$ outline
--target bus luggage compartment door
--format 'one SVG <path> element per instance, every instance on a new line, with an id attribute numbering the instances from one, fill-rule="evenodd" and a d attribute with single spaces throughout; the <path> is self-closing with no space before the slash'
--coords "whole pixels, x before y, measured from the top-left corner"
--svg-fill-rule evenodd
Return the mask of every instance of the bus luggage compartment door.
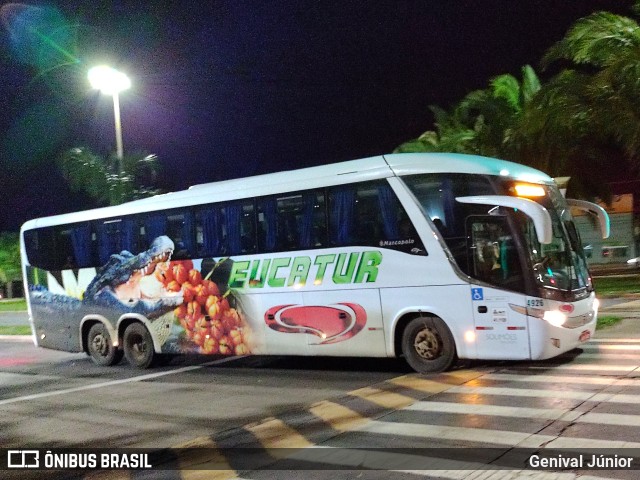
<path id="1" fill-rule="evenodd" d="M 377 357 L 386 355 L 379 291 L 375 288 L 303 293 L 306 319 L 307 323 L 315 329 L 316 333 L 307 337 L 310 355 L 327 355 L 366 356 Z"/>

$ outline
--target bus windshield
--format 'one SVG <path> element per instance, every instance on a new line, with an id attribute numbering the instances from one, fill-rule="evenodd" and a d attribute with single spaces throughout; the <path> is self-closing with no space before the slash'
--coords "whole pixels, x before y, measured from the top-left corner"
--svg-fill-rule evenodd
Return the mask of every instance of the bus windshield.
<path id="1" fill-rule="evenodd" d="M 531 198 L 547 208 L 552 220 L 553 230 L 553 238 L 550 244 L 540 244 L 536 236 L 532 221 L 526 217 L 521 226 L 530 257 L 536 283 L 541 288 L 545 297 L 553 297 L 553 291 L 570 292 L 577 294 L 591 290 L 592 286 L 585 258 L 580 239 L 568 206 L 556 186 L 543 186 L 546 195 Z"/>
<path id="2" fill-rule="evenodd" d="M 530 294 L 551 299 L 568 300 L 590 292 L 592 287 L 581 242 L 567 204 L 556 185 L 526 184 L 531 190 L 517 191 L 516 187 L 523 184 L 510 179 L 500 177 L 463 174 L 423 174 L 402 177 L 405 182 L 441 234 L 455 262 L 462 272 L 471 277 L 509 290 L 526 291 Z M 468 195 L 505 195 L 522 197 L 535 201 L 547 209 L 552 220 L 553 238 L 551 244 L 540 244 L 532 219 L 517 209 L 484 205 L 473 205 L 457 202 L 454 198 Z M 497 253 L 492 269 L 493 276 L 485 275 L 480 265 L 490 251 L 489 246 Z M 533 281 L 522 282 L 524 276 L 533 276 Z M 520 247 L 524 256 L 517 260 L 517 252 Z M 499 275 L 495 275 L 499 267 Z"/>

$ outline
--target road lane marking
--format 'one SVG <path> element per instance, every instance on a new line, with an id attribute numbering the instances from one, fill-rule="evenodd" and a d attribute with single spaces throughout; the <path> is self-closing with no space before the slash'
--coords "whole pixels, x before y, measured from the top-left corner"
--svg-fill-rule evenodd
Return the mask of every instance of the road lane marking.
<path id="1" fill-rule="evenodd" d="M 83 391 L 114 386 L 123 384 L 143 381 L 180 373 L 197 370 L 208 366 L 217 365 L 240 359 L 241 357 L 229 357 L 204 363 L 199 365 L 189 366 L 167 371 L 152 373 L 124 379 L 105 382 L 52 391 L 5 399 L 0 401 L 0 406 L 25 401 L 29 401 L 33 400 Z"/>

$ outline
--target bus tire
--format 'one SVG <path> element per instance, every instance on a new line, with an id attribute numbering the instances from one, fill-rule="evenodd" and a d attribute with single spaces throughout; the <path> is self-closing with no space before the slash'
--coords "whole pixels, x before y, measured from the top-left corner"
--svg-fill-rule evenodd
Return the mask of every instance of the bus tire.
<path id="1" fill-rule="evenodd" d="M 108 330 L 103 323 L 95 323 L 89 330 L 87 338 L 87 352 L 95 364 L 102 366 L 111 366 L 117 364 L 122 359 L 123 353 L 120 349 L 114 346 Z"/>
<path id="2" fill-rule="evenodd" d="M 155 358 L 155 354 L 153 340 L 147 328 L 142 323 L 136 322 L 129 325 L 125 330 L 123 340 L 124 354 L 129 364 L 138 368 L 145 369 L 151 367 Z"/>
<path id="3" fill-rule="evenodd" d="M 409 366 L 419 373 L 435 373 L 444 371 L 450 368 L 456 359 L 456 351 L 454 339 L 446 324 L 439 317 L 418 317 L 409 322 L 403 332 L 402 339 L 402 352 Z"/>

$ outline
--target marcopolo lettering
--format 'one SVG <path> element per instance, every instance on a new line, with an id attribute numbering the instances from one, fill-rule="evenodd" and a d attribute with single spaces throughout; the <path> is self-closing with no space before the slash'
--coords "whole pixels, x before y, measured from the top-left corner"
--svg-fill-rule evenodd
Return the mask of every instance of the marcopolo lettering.
<path id="1" fill-rule="evenodd" d="M 318 255 L 314 258 L 306 256 L 271 258 L 239 261 L 235 261 L 231 270 L 229 283 L 231 288 L 262 288 L 266 286 L 274 288 L 289 287 L 301 287 L 311 283 L 316 286 L 330 281 L 334 284 L 341 285 L 355 283 L 372 283 L 376 281 L 378 274 L 378 268 L 382 261 L 382 253 L 378 251 L 327 254 Z"/>

